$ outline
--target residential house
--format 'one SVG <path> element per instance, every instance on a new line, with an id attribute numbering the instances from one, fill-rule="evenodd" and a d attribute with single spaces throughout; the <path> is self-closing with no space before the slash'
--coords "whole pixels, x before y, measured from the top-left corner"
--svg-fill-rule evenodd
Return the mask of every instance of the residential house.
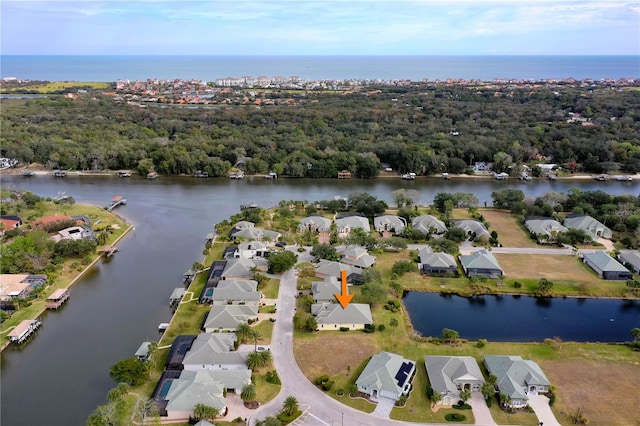
<path id="1" fill-rule="evenodd" d="M 329 232 L 332 222 L 331 220 L 322 216 L 318 215 L 311 215 L 300 220 L 298 228 L 298 232 L 302 233 L 307 232 L 319 233 L 324 232 Z"/>
<path id="2" fill-rule="evenodd" d="M 636 250 L 620 250 L 618 257 L 621 263 L 630 269 L 637 274 L 640 274 L 640 251 Z"/>
<path id="3" fill-rule="evenodd" d="M 463 229 L 466 233 L 470 241 L 475 241 L 482 237 L 490 238 L 490 234 L 489 232 L 483 223 L 477 220 L 469 219 L 464 219 L 462 220 L 455 220 L 454 223 L 456 227 Z"/>
<path id="4" fill-rule="evenodd" d="M 233 258 L 250 259 L 257 257 L 261 257 L 266 258 L 273 251 L 268 248 L 266 244 L 260 241 L 255 241 L 251 241 L 245 242 L 240 243 L 235 249 L 233 253 Z"/>
<path id="5" fill-rule="evenodd" d="M 373 320 L 369 304 L 350 303 L 345 309 L 340 304 L 334 303 L 320 303 L 311 305 L 311 312 L 316 318 L 318 326 L 318 330 L 338 330 L 341 328 L 347 328 L 350 330 L 359 330 L 364 329 L 366 325 L 373 325 Z"/>
<path id="6" fill-rule="evenodd" d="M 311 283 L 311 291 L 314 303 L 332 303 L 336 302 L 334 294 L 341 293 L 341 283 L 339 279 L 332 276 L 327 278 L 323 281 L 315 281 Z"/>
<path id="7" fill-rule="evenodd" d="M 359 391 L 368 395 L 373 398 L 378 398 L 383 397 L 392 399 L 397 401 L 401 395 L 408 395 L 411 388 L 411 381 L 416 370 L 414 361 L 406 359 L 399 355 L 383 351 L 377 354 L 374 354 L 356 381 L 357 386 Z"/>
<path id="8" fill-rule="evenodd" d="M 234 279 L 250 280 L 254 278 L 254 270 L 257 266 L 255 261 L 251 259 L 229 259 L 226 263 L 220 275 L 220 280 L 236 280 Z"/>
<path id="9" fill-rule="evenodd" d="M 192 371 L 209 370 L 247 370 L 245 355 L 235 350 L 235 345 L 237 338 L 235 333 L 201 333 L 197 337 L 189 350 L 186 354 L 183 361 L 184 370 Z"/>
<path id="10" fill-rule="evenodd" d="M 539 393 L 544 393 L 549 392 L 550 382 L 536 362 L 529 360 L 524 360 L 519 356 L 510 356 L 488 355 L 485 358 L 485 364 L 489 373 L 497 377 L 497 385 L 499 392 L 507 395 L 510 399 L 508 403 L 509 407 L 518 408 L 528 406 L 529 395 L 536 395 Z"/>
<path id="11" fill-rule="evenodd" d="M 612 237 L 612 230 L 591 216 L 583 215 L 569 215 L 564 221 L 564 226 L 567 228 L 572 228 L 582 230 L 596 240 L 601 237 L 609 239 Z"/>
<path id="12" fill-rule="evenodd" d="M 483 276 L 491 278 L 498 278 L 504 275 L 503 271 L 496 259 L 491 252 L 485 249 L 480 250 L 468 255 L 460 255 L 459 259 L 465 273 L 468 277 L 477 276 Z"/>
<path id="13" fill-rule="evenodd" d="M 225 389 L 223 383 L 217 380 L 215 373 L 210 371 L 182 371 L 178 379 L 171 379 L 166 395 L 162 395 L 167 401 L 166 408 L 167 420 L 187 420 L 193 415 L 194 409 L 197 404 L 203 404 L 217 409 L 221 415 L 226 414 L 227 407 L 224 395 Z"/>
<path id="14" fill-rule="evenodd" d="M 596 252 L 584 253 L 583 258 L 583 262 L 593 269 L 600 277 L 606 280 L 628 280 L 633 277 L 632 273 L 616 260 L 603 251 L 594 251 Z"/>
<path id="15" fill-rule="evenodd" d="M 16 299 L 27 299 L 35 289 L 42 287 L 47 283 L 48 279 L 46 275 L 24 274 L 0 274 L 0 301 L 10 301 Z"/>
<path id="16" fill-rule="evenodd" d="M 449 275 L 458 276 L 458 267 L 455 258 L 450 254 L 442 252 L 432 252 L 429 248 L 419 250 L 420 263 L 419 263 L 418 267 L 424 275 L 441 276 Z"/>
<path id="17" fill-rule="evenodd" d="M 4 235 L 6 231 L 17 228 L 23 225 L 22 219 L 18 216 L 12 215 L 2 215 L 0 218 L 0 236 Z"/>
<path id="18" fill-rule="evenodd" d="M 406 228 L 407 223 L 405 218 L 394 215 L 382 215 L 374 218 L 374 230 L 384 237 L 388 237 L 392 235 L 398 235 L 403 233 Z"/>
<path id="19" fill-rule="evenodd" d="M 73 226 L 61 230 L 56 234 L 51 237 L 54 241 L 58 242 L 62 240 L 74 240 L 88 239 L 95 240 L 95 235 L 91 228 L 87 227 Z"/>
<path id="20" fill-rule="evenodd" d="M 248 227 L 243 229 L 237 230 L 233 230 L 231 234 L 231 239 L 234 241 L 242 240 L 247 241 L 277 241 L 281 236 L 281 234 L 275 231 L 261 229 L 261 228 L 252 227 Z"/>
<path id="21" fill-rule="evenodd" d="M 364 247 L 356 245 L 347 245 L 337 250 L 342 256 L 341 261 L 342 263 L 352 265 L 361 268 L 367 268 L 375 266 L 376 258 L 368 253 L 368 250 Z"/>
<path id="22" fill-rule="evenodd" d="M 484 173 L 492 171 L 493 163 L 479 162 L 475 162 L 473 166 L 473 168 L 474 172 L 479 173 Z"/>
<path id="23" fill-rule="evenodd" d="M 316 266 L 316 276 L 321 279 L 328 279 L 330 276 L 340 280 L 342 279 L 342 271 L 344 270 L 346 273 L 348 283 L 358 283 L 363 271 L 361 268 L 343 263 L 334 261 L 330 261 L 325 259 L 321 259 Z"/>
<path id="24" fill-rule="evenodd" d="M 559 222 L 552 218 L 541 217 L 543 218 L 535 217 L 529 217 L 531 218 L 526 218 L 524 223 L 530 234 L 536 238 L 539 243 L 551 243 L 556 241 L 558 234 L 567 232 L 569 230 Z"/>
<path id="25" fill-rule="evenodd" d="M 211 303 L 214 305 L 241 304 L 252 305 L 259 305 L 263 293 L 257 289 L 258 282 L 254 280 L 239 280 L 223 280 L 219 281 L 217 286 L 213 289 L 213 293 L 211 296 Z"/>
<path id="26" fill-rule="evenodd" d="M 422 215 L 412 219 L 412 228 L 420 232 L 425 235 L 437 234 L 438 235 L 444 234 L 448 230 L 444 222 L 431 215 Z"/>
<path id="27" fill-rule="evenodd" d="M 469 356 L 424 356 L 425 365 L 431 387 L 434 392 L 439 392 L 442 396 L 441 405 L 455 405 L 460 399 L 460 391 L 467 390 L 474 392 L 479 392 L 485 381 L 481 371 L 475 359 Z"/>
<path id="28" fill-rule="evenodd" d="M 258 320 L 258 305 L 213 305 L 210 310 L 203 324 L 204 331 L 208 333 L 229 331 L 232 332 L 236 330 L 239 324 Z"/>
<path id="29" fill-rule="evenodd" d="M 370 231 L 370 227 L 368 219 L 366 217 L 358 216 L 347 216 L 336 219 L 336 223 L 338 230 L 339 235 L 342 237 L 348 236 L 351 231 L 355 229 L 360 229 L 364 230 L 368 234 Z"/>

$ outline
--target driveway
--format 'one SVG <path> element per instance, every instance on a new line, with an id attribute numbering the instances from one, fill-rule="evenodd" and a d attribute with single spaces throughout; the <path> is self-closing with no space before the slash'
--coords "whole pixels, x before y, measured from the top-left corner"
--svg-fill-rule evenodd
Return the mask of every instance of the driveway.
<path id="1" fill-rule="evenodd" d="M 296 363 L 293 352 L 293 318 L 295 303 L 297 276 L 292 269 L 281 275 L 277 316 L 270 345 L 274 363 L 282 383 L 281 391 L 273 400 L 254 411 L 249 419 L 249 425 L 254 425 L 259 420 L 278 414 L 286 397 L 293 395 L 304 408 L 308 405 L 309 409 L 305 413 L 306 418 L 296 421 L 295 425 L 316 426 L 344 425 L 353 426 L 384 426 L 388 425 L 409 426 L 416 426 L 417 423 L 386 419 L 356 410 L 333 399 L 320 390 L 306 378 Z M 433 426 L 443 426 L 434 424 Z"/>
<path id="2" fill-rule="evenodd" d="M 545 426 L 560 426 L 549 406 L 549 400 L 546 396 L 542 395 L 535 395 L 529 394 L 529 404 L 533 409 L 535 413 L 538 418 L 539 422 Z"/>
<path id="3" fill-rule="evenodd" d="M 377 397 L 377 404 L 375 410 L 371 413 L 375 416 L 383 418 L 388 419 L 393 408 L 396 402 L 392 399 L 384 397 Z"/>
<path id="4" fill-rule="evenodd" d="M 481 392 L 471 392 L 471 399 L 469 403 L 472 407 L 472 411 L 475 418 L 475 425 L 480 425 L 487 426 L 496 425 L 495 421 L 493 420 L 492 416 L 483 396 Z"/>

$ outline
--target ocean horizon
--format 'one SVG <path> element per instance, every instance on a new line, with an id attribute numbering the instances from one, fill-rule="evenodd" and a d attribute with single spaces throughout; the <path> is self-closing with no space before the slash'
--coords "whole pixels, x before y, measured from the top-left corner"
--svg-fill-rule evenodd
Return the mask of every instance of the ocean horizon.
<path id="1" fill-rule="evenodd" d="M 401 56 L 353 56 L 349 55 L 317 56 L 273 56 L 115 55 L 0 55 L 0 78 L 13 77 L 28 80 L 113 82 L 119 80 L 176 79 L 195 79 L 209 81 L 228 77 L 295 76 L 302 80 L 408 80 L 412 81 L 458 79 L 492 81 L 499 79 L 532 80 L 565 79 L 640 79 L 640 55 L 610 56 L 595 55 L 557 56 L 550 55 L 534 56 L 529 55 Z"/>

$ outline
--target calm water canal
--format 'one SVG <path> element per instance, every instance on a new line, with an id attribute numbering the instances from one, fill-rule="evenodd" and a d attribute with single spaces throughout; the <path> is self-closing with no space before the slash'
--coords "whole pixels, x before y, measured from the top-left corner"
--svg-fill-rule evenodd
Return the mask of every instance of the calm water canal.
<path id="1" fill-rule="evenodd" d="M 25 189 L 43 196 L 54 196 L 62 190 L 79 202 L 104 206 L 115 195 L 123 195 L 129 203 L 117 210 L 136 228 L 119 243 L 120 252 L 109 262 L 99 264 L 71 290 L 71 299 L 61 311 L 45 314 L 44 325 L 35 337 L 20 349 L 9 348 L 1 354 L 1 425 L 56 426 L 82 425 L 96 405 L 105 403 L 106 392 L 115 385 L 108 376 L 109 367 L 118 360 L 131 356 L 143 340 L 158 339 L 156 325 L 170 319 L 168 298 L 173 288 L 181 284 L 181 275 L 193 262 L 200 259 L 205 236 L 216 223 L 239 211 L 239 205 L 254 202 L 266 208 L 275 205 L 282 199 L 314 200 L 329 199 L 337 195 L 346 197 L 354 191 L 365 191 L 390 203 L 394 189 L 410 188 L 420 190 L 422 204 L 430 204 L 437 192 L 473 192 L 482 203 L 491 204 L 491 192 L 506 187 L 522 189 L 529 196 L 535 197 L 549 191 L 565 192 L 574 187 L 589 190 L 601 189 L 609 193 L 638 195 L 640 183 L 580 181 L 531 182 L 464 179 L 447 181 L 428 179 L 407 182 L 399 179 L 353 180 L 339 181 L 335 179 L 311 180 L 280 179 L 273 181 L 257 178 L 234 181 L 226 179 L 161 178 L 151 181 L 137 178 L 123 179 L 112 177 L 68 177 L 63 179 L 41 176 L 26 179 L 19 176 L 2 176 L 1 185 Z M 444 327 L 455 328 L 465 337 L 473 338 L 472 333 L 454 324 L 452 320 L 464 314 L 443 313 Z M 543 337 L 559 335 L 564 338 L 565 333 L 560 330 Z M 491 338 L 488 334 L 479 332 L 479 337 Z M 519 323 L 508 326 L 518 331 Z M 577 321 L 572 315 L 566 322 Z"/>

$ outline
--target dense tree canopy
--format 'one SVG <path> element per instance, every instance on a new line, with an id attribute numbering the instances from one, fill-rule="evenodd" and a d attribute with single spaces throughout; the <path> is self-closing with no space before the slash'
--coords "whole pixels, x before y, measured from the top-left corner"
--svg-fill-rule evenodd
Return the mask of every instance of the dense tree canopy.
<path id="1" fill-rule="evenodd" d="M 38 100 L 9 99 L 3 101 L 0 144 L 3 156 L 63 169 L 136 169 L 143 174 L 152 169 L 162 174 L 190 174 L 200 169 L 212 176 L 225 175 L 232 166 L 242 163 L 249 174 L 271 172 L 297 177 L 336 177 L 339 170 L 350 170 L 354 176 L 364 178 L 376 177 L 383 164 L 396 171 L 429 174 L 442 172 L 463 173 L 475 161 L 494 162 L 498 171 L 511 171 L 521 164 L 536 164 L 544 156 L 571 169 L 593 172 L 615 171 L 634 172 L 640 170 L 640 92 L 633 90 L 612 90 L 604 84 L 580 87 L 565 85 L 550 87 L 495 85 L 462 86 L 424 83 L 415 83 L 402 88 L 386 86 L 340 94 L 325 92 L 298 92 L 288 94 L 296 103 L 257 108 L 251 104 L 193 108 L 174 106 L 162 108 L 150 103 L 144 108 L 98 93 L 80 95 L 75 101 L 57 96 Z M 251 96 L 239 90 L 234 95 Z"/>

